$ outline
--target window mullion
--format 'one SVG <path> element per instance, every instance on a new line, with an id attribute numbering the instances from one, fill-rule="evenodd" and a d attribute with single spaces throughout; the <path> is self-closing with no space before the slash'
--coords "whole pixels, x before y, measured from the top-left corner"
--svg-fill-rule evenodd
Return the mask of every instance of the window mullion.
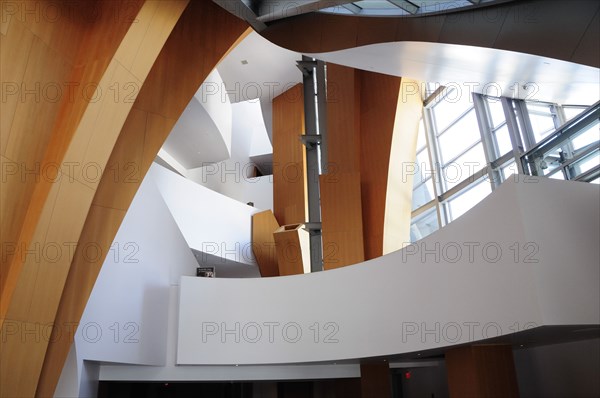
<path id="1" fill-rule="evenodd" d="M 516 117 L 521 121 L 521 125 L 524 131 L 522 132 L 525 146 L 527 151 L 528 150 L 536 145 L 535 137 L 528 110 L 525 101 L 518 99 L 513 100 L 515 105 Z"/>
<path id="2" fill-rule="evenodd" d="M 499 156 L 497 149 L 492 136 L 489 109 L 482 95 L 477 93 L 473 93 L 472 96 L 473 97 L 474 107 L 478 123 L 481 140 L 487 165 L 489 166 L 494 159 Z M 495 170 L 491 167 L 488 167 L 488 177 L 493 191 L 500 182 L 500 175 L 499 171 Z"/>
<path id="3" fill-rule="evenodd" d="M 522 140 L 514 108 L 512 99 L 505 97 L 501 97 L 501 101 L 503 108 L 513 150 L 513 155 L 517 168 L 518 174 L 525 174 L 521 157 L 525 151 Z"/>
<path id="4" fill-rule="evenodd" d="M 433 110 L 429 108 L 424 108 L 423 115 L 423 119 L 429 158 L 431 167 L 433 171 L 433 185 L 436 204 L 436 211 L 438 219 L 439 227 L 446 225 L 445 217 L 442 217 L 439 200 L 438 198 L 444 187 L 444 183 L 442 177 L 439 147 L 437 143 L 436 125 L 432 114 Z"/>

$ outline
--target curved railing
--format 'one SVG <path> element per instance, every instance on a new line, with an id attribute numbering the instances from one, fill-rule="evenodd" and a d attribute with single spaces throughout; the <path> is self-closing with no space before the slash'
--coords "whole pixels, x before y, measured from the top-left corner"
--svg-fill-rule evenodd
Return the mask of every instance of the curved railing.
<path id="1" fill-rule="evenodd" d="M 597 185 L 527 176 L 519 176 L 506 182 L 461 218 L 422 240 L 401 250 L 367 262 L 331 271 L 285 277 L 249 279 L 215 279 L 183 277 L 181 281 L 177 364 L 265 364 L 330 361 L 408 353 L 463 344 L 543 326 L 600 325 L 600 253 L 597 243 L 600 239 L 599 189 Z"/>

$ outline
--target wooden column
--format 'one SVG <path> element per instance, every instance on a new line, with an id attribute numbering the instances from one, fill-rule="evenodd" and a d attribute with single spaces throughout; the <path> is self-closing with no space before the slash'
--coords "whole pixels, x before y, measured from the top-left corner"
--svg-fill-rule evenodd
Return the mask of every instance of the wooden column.
<path id="1" fill-rule="evenodd" d="M 0 153 L 2 165 L 0 212 L 0 232 L 3 244 L 0 262 L 0 280 L 2 295 L 0 302 L 0 319 L 5 317 L 26 255 L 43 207 L 52 188 L 61 184 L 61 162 L 87 108 L 112 97 L 96 89 L 107 71 L 119 45 L 123 40 L 143 1 L 130 2 L 127 17 L 115 23 L 114 16 L 124 12 L 117 3 L 106 1 L 91 3 L 77 7 L 68 2 L 22 1 L 2 3 L 2 26 L 0 37 L 2 85 L 2 116 L 0 120 Z M 69 15 L 70 17 L 51 19 L 40 11 L 49 7 L 61 16 Z"/>
<path id="2" fill-rule="evenodd" d="M 514 365 L 512 349 L 509 345 L 476 345 L 451 349 L 445 352 L 449 392 L 451 398 L 514 398 L 519 397 L 518 387 Z"/>
<path id="3" fill-rule="evenodd" d="M 392 394 L 391 381 L 389 365 L 387 361 L 375 361 L 371 362 L 361 363 L 360 369 L 361 373 L 361 398 L 391 398 Z"/>
<path id="4" fill-rule="evenodd" d="M 327 128 L 328 150 L 328 173 L 321 176 L 320 183 L 323 253 L 324 269 L 338 268 L 364 261 L 360 161 L 360 87 L 359 72 L 355 69 L 334 64 L 327 64 Z"/>
<path id="5" fill-rule="evenodd" d="M 361 122 L 360 118 L 361 88 L 360 71 L 349 67 L 328 63 L 327 68 L 327 129 L 328 151 L 328 171 L 331 176 L 341 172 L 360 172 L 361 153 L 360 148 L 361 143 L 360 134 Z"/>
<path id="6" fill-rule="evenodd" d="M 322 175 L 320 179 L 321 208 L 322 216 L 323 246 L 323 259 L 324 269 L 333 269 L 365 261 L 363 246 L 363 221 L 361 211 L 362 206 L 361 197 L 361 187 L 360 174 L 356 172 L 341 172 Z"/>
<path id="7" fill-rule="evenodd" d="M 280 225 L 305 223 L 307 215 L 305 148 L 300 140 L 300 135 L 304 134 L 304 115 L 303 88 L 302 84 L 298 84 L 273 99 L 273 204 L 275 217 Z"/>
<path id="8" fill-rule="evenodd" d="M 328 63 L 328 101 L 327 106 L 329 171 L 321 179 L 321 194 L 323 229 L 324 264 L 326 269 L 349 265 L 358 262 L 371 259 L 401 248 L 403 243 L 408 241 L 412 195 L 412 178 L 402 175 L 403 163 L 414 161 L 418 128 L 422 107 L 418 82 L 382 74 L 358 70 Z M 359 234 L 357 228 L 363 229 Z"/>
<path id="9" fill-rule="evenodd" d="M 202 82 L 230 49 L 249 33 L 248 25 L 212 2 L 190 2 L 168 37 L 134 103 L 108 161 L 107 171 L 118 170 L 118 179 L 112 171 L 103 175 L 83 228 L 80 248 L 85 247 L 85 242 L 96 242 L 101 245 L 103 257 L 92 260 L 79 248 L 75 253 L 56 318 L 55 324 L 61 326 L 78 322 L 82 314 L 98 273 L 123 218 L 136 192 L 159 149 Z M 71 342 L 63 337 L 49 345 L 41 378 L 38 396 L 44 396 L 54 390 L 61 372 L 56 370 L 55 363 L 63 363 L 67 356 Z"/>
<path id="10" fill-rule="evenodd" d="M 273 234 L 276 247 L 276 252 L 279 276 L 284 276 L 304 273 L 306 267 L 310 269 L 308 232 L 304 230 L 302 225 L 308 217 L 306 150 L 300 139 L 301 135 L 305 134 L 304 105 L 304 88 L 302 84 L 298 84 L 273 99 L 272 113 L 273 121 L 273 206 L 275 217 L 281 226 Z"/>
<path id="11" fill-rule="evenodd" d="M 383 255 L 385 213 L 388 191 L 388 178 L 390 170 L 390 160 L 392 143 L 395 132 L 394 126 L 397 110 L 401 79 L 397 77 L 364 71 L 360 71 L 361 87 L 360 116 L 361 122 L 360 133 L 361 179 L 362 209 L 365 253 L 365 261 Z"/>
<path id="12" fill-rule="evenodd" d="M 131 105 L 109 94 L 109 86 L 118 91 L 128 84 L 135 89 L 146 79 L 143 70 L 155 57 L 174 23 L 167 18 L 155 27 L 165 31 L 155 36 L 147 58 L 129 57 L 129 63 L 120 48 L 139 45 L 148 39 L 145 33 L 133 29 L 132 22 L 145 5 L 143 1 L 129 3 L 127 14 L 122 3 L 104 1 L 76 5 L 68 2 L 24 1 L 2 3 L 2 62 L 2 81 L 17 85 L 19 91 L 8 101 L 8 109 L 2 108 L 2 166 L 17 166 L 19 172 L 1 181 L 2 249 L 13 244 L 17 250 L 2 258 L 1 276 L 2 284 L 0 315 L 3 333 L 0 361 L 0 396 L 34 396 L 57 307 L 73 253 L 98 180 L 88 166 L 96 171 L 104 167 L 111 146 Z M 64 161 L 73 141 L 86 142 L 77 149 L 79 157 L 67 166 Z M 175 20 L 185 4 L 175 2 L 163 10 L 175 11 Z M 140 16 L 140 24 L 148 26 L 149 15 Z M 49 8 L 56 12 L 52 16 L 41 12 Z M 99 145 L 97 140 L 101 135 L 105 145 Z M 130 93 L 133 99 L 137 94 L 133 89 Z"/>

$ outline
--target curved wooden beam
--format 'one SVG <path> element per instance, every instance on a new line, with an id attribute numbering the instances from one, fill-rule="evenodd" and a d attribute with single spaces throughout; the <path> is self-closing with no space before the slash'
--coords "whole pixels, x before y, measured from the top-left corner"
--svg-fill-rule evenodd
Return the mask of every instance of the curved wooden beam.
<path id="1" fill-rule="evenodd" d="M 17 92 L 2 103 L 2 124 L 0 147 L 3 174 L 0 206 L 2 219 L 1 310 L 0 396 L 52 396 L 73 339 L 73 334 L 101 266 L 128 207 L 143 177 L 175 122 L 205 77 L 248 26 L 211 2 L 193 2 L 188 8 L 188 0 L 115 2 L 110 0 L 83 3 L 43 1 L 2 3 L 1 45 L 3 94 L 5 86 L 16 89 L 27 88 L 27 92 Z M 48 88 L 62 87 L 68 82 L 72 90 L 58 96 Z M 49 7 L 59 14 L 45 14 Z"/>
<path id="2" fill-rule="evenodd" d="M 123 127 L 109 159 L 106 170 L 118 170 L 119 178 L 113 173 L 104 173 L 84 225 L 79 245 L 72 262 L 54 323 L 64 330 L 56 329 L 56 334 L 48 348 L 36 396 L 50 396 L 55 390 L 62 368 L 55 365 L 64 363 L 72 343 L 70 338 L 58 338 L 59 332 L 65 332 L 65 325 L 77 323 L 80 319 L 105 257 L 110 252 L 114 237 L 140 184 L 166 138 L 200 85 L 222 58 L 249 33 L 247 24 L 225 12 L 212 2 L 190 2 L 180 18 L 155 62 Z M 93 259 L 83 250 L 88 243 L 100 245 L 103 256 Z"/>

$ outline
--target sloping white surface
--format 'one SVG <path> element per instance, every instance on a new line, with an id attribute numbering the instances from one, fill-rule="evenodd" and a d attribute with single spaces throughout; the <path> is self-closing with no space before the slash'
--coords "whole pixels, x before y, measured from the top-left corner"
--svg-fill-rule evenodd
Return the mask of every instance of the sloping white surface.
<path id="1" fill-rule="evenodd" d="M 545 57 L 497 49 L 443 43 L 411 42 L 407 41 L 375 44 L 326 53 L 310 54 L 310 56 L 329 62 L 380 73 L 438 83 L 458 90 L 466 96 L 474 92 L 495 96 L 502 96 L 569 104 L 592 104 L 600 100 L 600 93 L 590 88 L 600 85 L 600 74 L 597 68 Z"/>
<path id="2" fill-rule="evenodd" d="M 157 184 L 159 190 L 189 246 L 196 250 L 238 262 L 252 265 L 256 265 L 251 245 L 251 216 L 259 210 L 218 193 L 165 169 L 153 163 L 147 175 Z"/>
<path id="3" fill-rule="evenodd" d="M 251 32 L 246 38 L 233 49 L 217 67 L 224 82 L 221 93 L 228 96 L 232 103 L 259 99 L 269 141 L 272 136 L 272 103 L 273 99 L 297 84 L 302 82 L 302 75 L 296 66 L 296 61 L 303 59 L 300 54 L 275 45 L 255 32 Z M 248 62 L 243 65 L 242 61 Z"/>
<path id="4" fill-rule="evenodd" d="M 296 62 L 302 58 L 300 54 L 275 45 L 256 32 L 251 32 L 239 45 L 234 48 L 218 66 L 219 73 L 225 84 L 224 89 L 232 103 L 257 99 L 269 103 L 277 96 L 297 84 L 302 82 L 302 74 L 296 67 Z M 244 65 L 242 61 L 248 62 Z"/>
<path id="5" fill-rule="evenodd" d="M 412 352 L 470 342 L 544 325 L 600 324 L 600 248 L 600 217 L 599 213 L 600 189 L 597 185 L 520 176 L 521 182 L 508 181 L 470 211 L 446 227 L 405 249 L 365 263 L 325 272 L 287 277 L 239 280 L 226 280 L 183 277 L 181 283 L 177 364 L 267 364 L 340 360 Z"/>
<path id="6" fill-rule="evenodd" d="M 224 84 L 217 70 L 213 70 L 209 75 L 191 100 L 168 136 L 163 146 L 163 150 L 167 152 L 179 163 L 187 169 L 193 168 L 212 163 L 222 161 L 229 158 L 231 154 L 232 124 L 232 114 L 231 103 L 226 95 L 222 95 L 221 88 Z"/>
<path id="7" fill-rule="evenodd" d="M 151 178 L 145 178 L 130 207 L 116 236 L 111 250 L 107 256 L 89 299 L 76 334 L 77 359 L 155 365 L 165 364 L 169 285 L 178 283 L 180 275 L 195 275 L 196 262 L 176 223 Z"/>

